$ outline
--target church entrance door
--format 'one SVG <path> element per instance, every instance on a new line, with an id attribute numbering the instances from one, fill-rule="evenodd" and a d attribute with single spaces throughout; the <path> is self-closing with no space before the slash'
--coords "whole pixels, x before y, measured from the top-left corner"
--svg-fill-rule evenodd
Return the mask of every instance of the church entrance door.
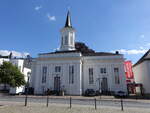
<path id="1" fill-rule="evenodd" d="M 59 91 L 60 91 L 60 77 L 54 77 L 54 90 Z"/>
<path id="2" fill-rule="evenodd" d="M 103 94 L 107 93 L 108 89 L 108 85 L 107 78 L 103 78 L 101 83 L 101 87 L 102 93 L 105 93 Z"/>

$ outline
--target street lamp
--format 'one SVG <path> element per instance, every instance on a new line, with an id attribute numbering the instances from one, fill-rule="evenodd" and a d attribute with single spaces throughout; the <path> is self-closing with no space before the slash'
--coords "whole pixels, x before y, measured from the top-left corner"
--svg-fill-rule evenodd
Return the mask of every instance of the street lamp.
<path id="1" fill-rule="evenodd" d="M 29 87 L 29 81 L 30 73 L 27 73 L 27 83 L 25 87 L 25 95 L 26 93 L 25 102 L 25 106 L 27 106 L 28 93 Z"/>

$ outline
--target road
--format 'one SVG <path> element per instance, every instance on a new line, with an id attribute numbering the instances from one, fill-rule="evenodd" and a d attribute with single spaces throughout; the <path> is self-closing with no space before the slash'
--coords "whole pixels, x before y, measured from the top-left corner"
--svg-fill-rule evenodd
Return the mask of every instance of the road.
<path id="1" fill-rule="evenodd" d="M 138 101 L 134 100 L 134 101 L 123 100 L 123 103 L 124 107 L 142 108 L 150 108 L 150 102 L 144 102 L 141 100 L 142 101 Z M 105 106 L 118 107 L 122 106 L 121 105 L 120 99 L 111 100 L 107 100 L 99 99 L 96 102 L 98 107 Z M 20 102 L 24 103 L 25 99 L 25 97 L 23 96 L 0 96 L 0 101 L 3 102 L 1 101 L 16 102 Z M 89 98 L 91 99 L 72 99 L 72 104 L 83 105 L 87 105 L 94 106 L 95 102 L 93 97 L 93 99 Z M 68 104 L 69 107 L 70 99 L 68 98 L 49 98 L 49 103 L 55 103 L 64 104 Z M 28 103 L 32 102 L 33 103 L 42 103 L 46 105 L 46 99 L 47 99 L 44 95 L 43 97 L 41 96 L 39 97 L 29 97 L 28 99 Z"/>

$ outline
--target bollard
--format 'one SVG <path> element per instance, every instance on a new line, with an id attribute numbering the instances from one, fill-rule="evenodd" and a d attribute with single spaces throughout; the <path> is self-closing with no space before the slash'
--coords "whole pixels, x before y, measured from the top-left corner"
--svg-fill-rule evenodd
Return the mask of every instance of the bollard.
<path id="1" fill-rule="evenodd" d="M 96 98 L 94 99 L 95 103 L 95 111 L 97 108 Z"/>
<path id="2" fill-rule="evenodd" d="M 70 110 L 72 106 L 72 98 L 70 96 Z"/>
<path id="3" fill-rule="evenodd" d="M 27 95 L 26 93 L 25 102 L 25 106 L 27 106 Z"/>
<path id="4" fill-rule="evenodd" d="M 47 95 L 47 102 L 46 106 L 48 107 L 49 101 L 49 95 Z"/>
<path id="5" fill-rule="evenodd" d="M 123 108 L 123 99 L 121 97 L 121 111 L 125 110 Z"/>
<path id="6" fill-rule="evenodd" d="M 27 106 L 28 94 L 28 86 L 26 89 L 25 102 L 25 106 Z"/>

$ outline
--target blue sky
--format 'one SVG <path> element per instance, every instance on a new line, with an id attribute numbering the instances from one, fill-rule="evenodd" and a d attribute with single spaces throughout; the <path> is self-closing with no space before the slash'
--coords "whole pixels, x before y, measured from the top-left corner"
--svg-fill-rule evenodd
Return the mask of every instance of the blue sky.
<path id="1" fill-rule="evenodd" d="M 10 51 L 13 51 L 17 53 L 30 53 L 31 56 L 36 57 L 38 53 L 51 52 L 58 48 L 60 44 L 60 29 L 64 26 L 68 7 L 70 7 L 72 22 L 73 27 L 76 29 L 76 41 L 84 42 L 91 48 L 97 51 L 112 52 L 110 51 L 120 50 L 121 54 L 122 52 L 128 60 L 132 60 L 134 64 L 150 47 L 150 1 L 148 0 L 0 0 L 0 37 L 1 41 L 0 48 L 0 53 L 5 54 Z"/>

